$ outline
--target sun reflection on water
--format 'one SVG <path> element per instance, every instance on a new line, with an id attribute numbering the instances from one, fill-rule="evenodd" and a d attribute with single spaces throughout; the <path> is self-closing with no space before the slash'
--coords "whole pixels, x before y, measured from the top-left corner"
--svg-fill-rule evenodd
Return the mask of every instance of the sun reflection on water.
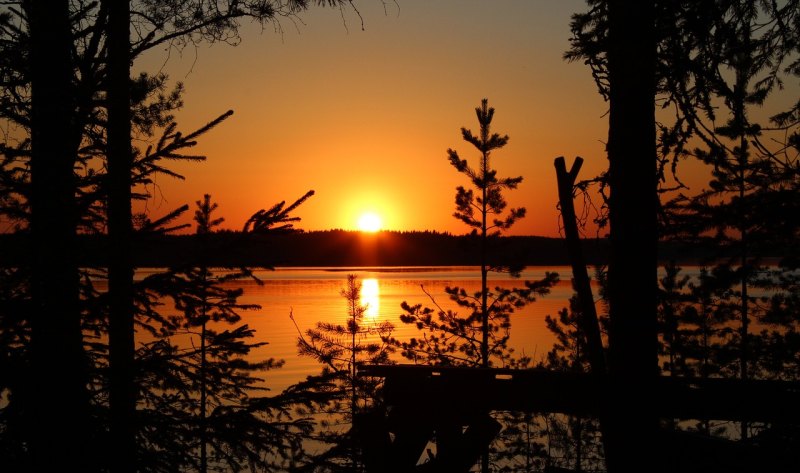
<path id="1" fill-rule="evenodd" d="M 380 292 L 378 280 L 375 278 L 368 278 L 361 281 L 362 284 L 360 296 L 360 303 L 362 306 L 366 306 L 366 310 L 365 315 L 370 318 L 374 319 L 379 315 L 380 305 Z"/>

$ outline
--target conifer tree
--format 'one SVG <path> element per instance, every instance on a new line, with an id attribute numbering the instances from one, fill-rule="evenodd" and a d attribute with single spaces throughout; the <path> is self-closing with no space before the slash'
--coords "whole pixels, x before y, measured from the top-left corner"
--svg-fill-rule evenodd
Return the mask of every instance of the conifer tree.
<path id="1" fill-rule="evenodd" d="M 713 169 L 708 188 L 693 196 L 681 196 L 671 202 L 677 236 L 704 244 L 704 235 L 713 235 L 714 256 L 722 258 L 716 273 L 728 275 L 730 293 L 734 298 L 723 306 L 738 319 L 738 330 L 731 334 L 726 355 L 716 358 L 724 372 L 742 379 L 773 376 L 770 369 L 763 370 L 760 358 L 775 359 L 771 354 L 782 350 L 763 350 L 764 346 L 780 347 L 787 339 L 782 335 L 796 330 L 796 323 L 784 318 L 781 322 L 769 316 L 771 309 L 754 295 L 754 291 L 767 292 L 777 308 L 787 301 L 785 296 L 795 266 L 784 257 L 793 244 L 785 244 L 800 235 L 800 227 L 787 215 L 795 214 L 800 173 L 787 146 L 777 137 L 797 134 L 797 121 L 781 119 L 792 110 L 772 116 L 770 125 L 759 123 L 754 117 L 754 108 L 762 105 L 780 90 L 782 76 L 797 76 L 797 70 L 791 66 L 781 71 L 779 67 L 797 48 L 786 43 L 787 38 L 797 36 L 800 30 L 781 15 L 798 11 L 784 8 L 791 5 L 763 4 L 741 1 L 718 6 L 705 20 L 713 26 L 708 33 L 698 32 L 693 47 L 706 62 L 700 70 L 706 80 L 705 92 L 709 97 L 698 102 L 698 110 L 685 112 L 694 135 L 701 138 L 703 145 L 686 151 Z M 782 256 L 778 267 L 769 268 L 763 265 L 764 256 Z M 749 438 L 750 426 L 743 420 L 740 431 L 743 439 Z M 713 110 L 710 119 L 705 119 L 697 112 Z M 784 280 L 788 285 L 775 284 L 776 280 Z M 723 119 L 721 124 L 713 120 L 715 116 Z M 720 100 L 725 106 L 719 107 L 714 99 Z M 778 138 L 770 144 L 770 136 Z"/>
<path id="2" fill-rule="evenodd" d="M 530 361 L 526 356 L 516 357 L 508 344 L 511 326 L 511 316 L 515 310 L 535 301 L 536 296 L 546 295 L 558 279 L 557 274 L 548 272 L 543 280 L 524 282 L 524 288 L 489 287 L 489 272 L 507 273 L 518 278 L 524 266 L 515 262 L 502 261 L 496 256 L 501 234 L 513 226 L 526 212 L 524 208 L 508 208 L 503 191 L 516 189 L 522 181 L 522 177 L 503 178 L 498 176 L 491 163 L 492 153 L 506 145 L 509 136 L 491 132 L 494 108 L 488 106 L 488 100 L 484 98 L 475 110 L 480 129 L 477 135 L 462 126 L 461 133 L 464 140 L 476 148 L 479 153 L 478 164 L 474 168 L 453 149 L 447 151 L 449 163 L 470 181 L 469 187 L 458 186 L 455 198 L 456 209 L 453 216 L 472 228 L 472 236 L 479 241 L 479 252 L 481 284 L 479 290 L 471 293 L 461 287 L 446 287 L 445 291 L 451 301 L 468 312 L 465 317 L 456 311 L 446 310 L 437 304 L 435 298 L 428 294 L 437 309 L 425 307 L 421 304 L 409 305 L 404 301 L 401 306 L 405 313 L 400 316 L 402 323 L 415 325 L 423 334 L 408 341 L 393 341 L 401 350 L 402 355 L 416 363 L 487 368 L 495 366 L 510 367 L 526 367 Z M 489 449 L 481 454 L 481 471 L 489 471 Z"/>
<path id="3" fill-rule="evenodd" d="M 179 176 L 163 165 L 163 159 L 204 159 L 181 152 L 195 144 L 194 138 L 211 128 L 228 115 L 224 115 L 196 132 L 188 135 L 177 132 L 172 113 L 181 106 L 181 84 L 165 94 L 166 74 L 130 76 L 131 61 L 154 46 L 170 43 L 174 48 L 195 44 L 200 41 L 236 43 L 243 18 L 267 23 L 283 15 L 294 15 L 312 5 L 344 6 L 346 2 L 289 2 L 255 0 L 239 2 L 61 2 L 58 7 L 34 1 L 0 6 L 0 67 L 4 76 L 0 93 L 0 121 L 20 131 L 3 137 L 0 177 L 4 184 L 0 197 L 0 212 L 23 232 L 37 226 L 36 234 L 49 235 L 57 244 L 45 245 L 48 251 L 59 253 L 57 258 L 48 258 L 45 252 L 30 252 L 64 273 L 64 276 L 48 276 L 56 289 L 27 295 L 29 302 L 49 304 L 50 296 L 64 295 L 58 308 L 72 315 L 57 318 L 57 323 L 72 323 L 70 330 L 51 324 L 55 343 L 43 343 L 60 355 L 51 358 L 73 367 L 53 371 L 68 379 L 64 399 L 81 397 L 88 379 L 92 382 L 90 394 L 98 405 L 105 405 L 112 390 L 112 432 L 115 441 L 97 448 L 105 452 L 114 449 L 117 454 L 103 457 L 114 462 L 113 470 L 130 470 L 137 467 L 133 451 L 134 414 L 137 393 L 132 381 L 134 317 L 145 299 L 134 282 L 129 244 L 136 236 L 132 219 L 146 223 L 135 229 L 152 232 L 162 219 L 131 216 L 131 199 L 148 198 L 146 186 L 152 184 L 155 173 Z M 43 142 L 62 148 L 58 154 L 59 165 L 49 169 L 62 174 L 54 185 L 43 185 L 45 200 L 62 207 L 49 218 L 36 193 L 32 193 L 30 137 L 51 129 L 61 136 Z M 100 294 L 92 283 L 99 277 L 108 277 L 104 270 L 77 269 L 75 261 L 80 256 L 70 235 L 110 231 L 116 242 L 113 247 L 110 294 Z M 61 110 L 46 114 L 51 121 L 62 121 L 56 128 L 30 119 L 38 113 L 31 106 L 31 78 L 38 81 L 40 77 L 59 85 L 47 88 L 55 94 L 50 105 Z M 70 446 L 90 438 L 86 435 L 60 435 L 60 428 L 43 428 L 39 432 L 44 437 L 56 435 L 68 441 L 57 444 L 84 459 L 96 458 Z M 22 335 L 34 312 L 14 309 L 14 315 L 3 319 L 3 325 L 15 321 L 14 330 Z M 76 406 L 60 410 L 58 415 L 42 414 L 42 417 L 56 427 L 59 415 L 81 416 L 88 409 Z M 11 337 L 27 345 L 22 349 L 27 354 L 31 344 L 48 338 L 47 326 L 43 337 Z M 80 372 L 79 359 L 85 354 L 95 365 L 91 367 L 91 377 Z M 108 347 L 102 341 L 107 333 L 112 340 L 113 369 L 108 370 Z M 130 149 L 133 136 L 153 145 L 142 150 Z M 38 231 L 40 220 L 60 227 L 57 232 Z M 90 428 L 90 421 L 66 422 L 75 429 Z M 78 309 L 82 309 L 84 333 L 94 334 L 82 341 Z M 18 400 L 30 397 L 23 394 L 28 387 L 15 383 Z M 37 461 L 66 458 L 67 455 L 36 455 Z M 30 74 L 32 57 L 44 65 Z M 46 54 L 30 54 L 31 47 L 43 46 Z M 114 320 L 109 335 L 109 324 L 101 319 L 109 316 Z M 29 408 L 26 413 L 44 412 L 44 410 Z M 109 302 L 114 308 L 110 314 L 105 307 Z M 64 342 L 72 346 L 68 350 L 60 348 Z M 35 186 L 45 182 L 37 176 Z M 110 372 L 113 382 L 105 382 Z"/>
<path id="4" fill-rule="evenodd" d="M 159 131 L 160 124 L 168 124 L 155 145 L 135 156 L 131 181 L 140 187 L 152 182 L 155 173 L 168 172 L 162 165 L 163 160 L 204 159 L 198 156 L 186 156 L 185 150 L 194 145 L 197 137 L 219 123 L 228 113 L 197 131 L 184 135 L 177 131 L 170 112 L 180 105 L 180 88 L 168 96 L 162 96 L 165 77 L 139 77 L 132 105 L 139 138 L 148 141 Z M 63 271 L 74 271 L 76 310 L 80 310 L 81 319 L 78 327 L 83 333 L 82 347 L 86 365 L 85 380 L 72 379 L 85 387 L 88 382 L 87 407 L 91 395 L 95 410 L 103 411 L 107 400 L 108 348 L 103 335 L 108 332 L 106 295 L 96 289 L 96 284 L 108 276 L 103 270 L 65 265 L 58 265 Z M 98 171 L 98 161 L 104 157 L 97 152 L 106 148 L 105 134 L 94 123 L 81 124 L 82 117 L 80 108 L 74 116 L 74 143 L 80 142 L 81 147 L 68 152 L 66 158 L 74 162 L 69 169 L 75 172 L 71 179 L 65 179 L 75 194 L 75 212 L 62 212 L 64 217 L 73 216 L 76 230 L 85 235 L 101 233 L 105 227 L 105 200 L 108 181 L 102 171 Z M 11 183 L 4 195 L 7 206 L 1 210 L 23 231 L 27 231 L 31 214 L 26 210 L 30 175 L 13 170 L 24 169 L 29 155 L 24 140 L 18 148 L 3 147 Z M 34 312 L 25 308 L 37 298 L 17 276 L 5 279 L 19 285 L 11 290 L 17 301 L 11 311 L 3 314 L 3 324 L 14 323 L 13 327 L 6 327 L 19 343 L 15 349 L 28 354 L 30 339 L 25 328 Z M 143 218 L 136 229 L 142 234 L 171 230 L 164 227 L 180 213 L 179 209 L 153 221 Z M 17 412 L 20 402 L 2 406 L 4 428 L 17 429 L 12 423 L 33 425 Z M 83 456 L 101 463 L 112 461 L 102 435 L 101 440 L 94 447 L 98 453 Z M 89 428 L 103 429 L 99 415 L 94 424 L 88 420 L 70 423 L 87 430 L 85 434 L 70 436 L 74 440 L 90 438 Z M 64 248 L 72 239 L 65 238 L 60 243 L 63 256 L 77 261 L 81 256 L 80 247 Z M 18 120 L 24 124 L 30 111 L 18 106 L 15 112 L 2 117 L 8 121 Z M 30 388 L 25 383 L 15 382 L 12 396 L 34 400 L 23 393 Z M 31 452 L 26 441 L 14 456 L 30 459 Z M 135 426 L 136 421 L 131 418 L 125 422 L 126 427 Z M 146 193 L 139 192 L 133 195 L 138 199 L 147 198 Z M 65 339 L 64 331 L 59 329 L 59 339 Z M 63 290 L 74 286 L 68 284 L 60 284 Z M 69 370 L 56 370 L 66 376 Z M 12 370 L 21 373 L 18 365 Z M 27 408 L 22 413 L 36 411 Z M 80 413 L 72 409 L 72 416 Z M 15 360 L 27 359 L 25 355 Z"/>
<path id="5" fill-rule="evenodd" d="M 389 321 L 371 323 L 365 319 L 367 306 L 361 303 L 361 284 L 353 274 L 347 276 L 346 285 L 340 293 L 346 301 L 347 315 L 345 324 L 318 322 L 315 328 L 307 330 L 298 337 L 298 350 L 300 355 L 313 358 L 323 366 L 320 375 L 310 377 L 303 383 L 304 389 L 326 393 L 318 401 L 318 410 L 327 418 L 318 424 L 316 439 L 328 445 L 328 449 L 315 457 L 311 466 L 312 471 L 363 471 L 362 453 L 357 447 L 354 419 L 362 412 L 374 407 L 380 402 L 378 381 L 357 375 L 358 367 L 363 364 L 392 363 L 389 357 L 395 348 L 387 342 L 394 327 Z"/>
<path id="6" fill-rule="evenodd" d="M 141 468 L 151 471 L 171 471 L 188 468 L 203 472 L 216 471 L 286 470 L 293 462 L 303 462 L 302 439 L 310 433 L 311 425 L 307 418 L 291 416 L 292 409 L 305 402 L 303 394 L 289 393 L 267 396 L 262 373 L 280 367 L 284 361 L 272 359 L 254 361 L 252 352 L 267 342 L 251 340 L 257 335 L 242 319 L 241 312 L 259 309 L 258 305 L 238 302 L 243 293 L 241 279 L 251 279 L 260 284 L 249 268 L 224 268 L 212 270 L 207 263 L 209 255 L 219 250 L 209 237 L 224 220 L 213 215 L 217 207 L 208 194 L 196 204 L 194 217 L 198 252 L 192 261 L 164 272 L 153 273 L 142 281 L 140 289 L 150 294 L 148 307 L 152 309 L 139 315 L 140 326 L 152 335 L 153 340 L 142 344 L 137 351 L 137 360 L 142 369 L 137 377 L 142 391 L 138 415 L 141 419 L 137 442 L 140 446 Z M 158 306 L 171 299 L 178 313 L 168 316 Z"/>
<path id="7" fill-rule="evenodd" d="M 130 72 L 131 61 L 130 30 L 131 11 L 129 0 L 108 2 L 107 67 L 106 93 L 107 101 L 107 147 L 106 166 L 108 170 L 107 180 L 107 225 L 110 244 L 108 271 L 109 315 L 109 381 L 110 435 L 114 452 L 110 457 L 113 462 L 112 469 L 115 473 L 132 473 L 137 469 L 134 418 L 136 407 L 136 395 L 134 383 L 134 267 L 131 256 L 133 240 L 132 197 L 133 172 L 132 126 Z"/>
<path id="8" fill-rule="evenodd" d="M 30 139 L 22 147 L 28 168 L 27 207 L 31 248 L 24 266 L 29 272 L 30 307 L 23 313 L 25 321 L 30 327 L 28 366 L 22 371 L 26 381 L 17 394 L 17 402 L 26 403 L 22 411 L 28 414 L 23 443 L 30 448 L 30 470 L 52 471 L 58 468 L 92 471 L 94 464 L 87 453 L 94 429 L 90 416 L 88 384 L 88 362 L 84 353 L 80 321 L 79 282 L 76 244 L 79 213 L 74 190 L 75 141 L 80 135 L 79 122 L 76 118 L 74 86 L 71 80 L 70 7 L 67 1 L 23 2 L 17 11 L 26 17 L 28 28 L 25 46 L 16 54 L 26 54 L 25 73 L 27 108 L 25 127 Z M 55 399 L 51 394 L 54 386 L 59 394 Z M 14 166 L 19 164 L 18 157 L 12 154 Z"/>
<path id="9" fill-rule="evenodd" d="M 798 187 L 797 149 L 798 99 L 775 100 L 783 91 L 784 81 L 797 79 L 798 70 L 797 49 L 799 2 L 792 0 L 786 2 L 714 1 L 656 2 L 657 66 L 654 74 L 658 100 L 666 114 L 672 109 L 675 118 L 658 124 L 658 177 L 663 192 L 681 191 L 677 198 L 668 197 L 659 211 L 661 236 L 703 248 L 710 266 L 698 279 L 669 289 L 677 294 L 667 315 L 679 317 L 665 325 L 661 338 L 673 360 L 700 365 L 692 368 L 672 366 L 690 373 L 713 374 L 741 378 L 774 376 L 774 370 L 762 368 L 762 358 L 775 369 L 778 365 L 769 353 L 785 353 L 797 325 L 784 317 L 771 318 L 770 313 L 784 314 L 797 308 L 788 294 L 796 288 L 795 242 L 800 232 L 795 218 Z M 573 47 L 566 57 L 587 62 L 602 94 L 609 97 L 609 1 L 590 1 L 590 12 L 573 17 Z M 694 158 L 712 172 L 710 180 L 699 192 L 687 189 L 681 178 L 681 161 Z M 767 120 L 757 120 L 756 109 L 778 104 L 779 109 Z M 762 264 L 764 256 L 778 256 L 778 263 L 770 267 Z M 741 438 L 747 438 L 750 429 L 745 421 L 741 426 Z M 795 364 L 786 357 L 784 367 Z M 750 325 L 757 324 L 760 333 L 753 331 Z M 671 176 L 675 187 L 666 184 Z"/>
<path id="10" fill-rule="evenodd" d="M 488 107 L 488 99 L 483 99 L 480 106 L 475 109 L 480 128 L 477 136 L 465 128 L 460 128 L 463 139 L 474 146 L 479 152 L 478 167 L 472 167 L 452 149 L 447 150 L 449 162 L 460 173 L 469 178 L 470 188 L 458 186 L 455 199 L 456 209 L 453 215 L 473 229 L 473 236 L 480 241 L 480 264 L 481 286 L 479 291 L 472 293 L 461 287 L 447 287 L 445 290 L 451 300 L 469 312 L 467 316 L 461 316 L 456 312 L 439 307 L 435 310 L 418 304 L 413 306 L 403 303 L 402 307 L 405 312 L 400 318 L 404 323 L 413 324 L 427 333 L 423 338 L 414 338 L 407 342 L 398 343 L 405 357 L 423 363 L 484 367 L 497 366 L 512 366 L 516 364 L 507 345 L 511 323 L 511 313 L 534 300 L 536 296 L 546 294 L 557 279 L 557 274 L 549 273 L 541 281 L 525 281 L 525 288 L 489 288 L 489 272 L 505 272 L 518 277 L 524 266 L 499 260 L 496 251 L 501 233 L 510 228 L 525 215 L 525 208 L 505 209 L 508 205 L 502 192 L 517 188 L 523 177 L 500 178 L 491 165 L 492 152 L 505 146 L 509 136 L 492 133 L 491 126 L 495 108 Z"/>

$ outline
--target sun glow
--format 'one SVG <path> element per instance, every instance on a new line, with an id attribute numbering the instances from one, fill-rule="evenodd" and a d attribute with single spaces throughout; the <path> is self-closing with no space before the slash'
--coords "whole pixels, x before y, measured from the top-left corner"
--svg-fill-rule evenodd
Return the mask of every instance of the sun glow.
<path id="1" fill-rule="evenodd" d="M 372 233 L 381 230 L 382 226 L 382 221 L 380 217 L 376 214 L 372 212 L 366 212 L 359 217 L 357 224 L 358 229 L 363 232 L 368 232 Z"/>

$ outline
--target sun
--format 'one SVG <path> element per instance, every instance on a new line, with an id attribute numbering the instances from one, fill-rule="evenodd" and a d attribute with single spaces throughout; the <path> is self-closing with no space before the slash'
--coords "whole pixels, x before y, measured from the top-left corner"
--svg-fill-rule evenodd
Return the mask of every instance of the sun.
<path id="1" fill-rule="evenodd" d="M 366 212 L 361 215 L 358 220 L 357 225 L 358 229 L 363 232 L 368 232 L 373 233 L 381 230 L 382 225 L 382 221 L 379 215 L 372 212 Z"/>

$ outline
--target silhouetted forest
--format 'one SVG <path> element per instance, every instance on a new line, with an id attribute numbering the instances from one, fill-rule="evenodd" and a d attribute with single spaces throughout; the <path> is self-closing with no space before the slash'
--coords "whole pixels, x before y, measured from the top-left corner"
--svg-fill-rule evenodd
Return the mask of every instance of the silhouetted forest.
<path id="1" fill-rule="evenodd" d="M 197 235 L 142 235 L 132 243 L 132 257 L 136 267 L 160 267 L 177 266 L 193 261 L 209 247 L 217 249 L 205 257 L 210 266 L 223 267 L 238 266 L 476 266 L 480 263 L 477 251 L 481 241 L 474 235 L 454 235 L 436 232 L 401 232 L 385 231 L 375 234 L 366 234 L 356 231 L 328 230 L 279 234 L 257 234 L 227 231 L 218 231 L 205 236 L 201 244 Z M 514 262 L 528 266 L 549 266 L 570 264 L 565 241 L 560 238 L 529 236 L 506 236 L 497 239 L 495 257 L 497 262 Z M 694 264 L 709 256 L 724 256 L 699 246 L 667 241 L 659 246 L 659 257 L 664 261 L 675 261 L 685 264 Z M 102 265 L 106 263 L 109 241 L 104 235 L 78 236 L 78 260 L 85 265 Z M 29 238 L 24 234 L 0 234 L 0 243 L 6 250 L 0 256 L 0 263 L 11 265 L 20 264 L 30 247 Z M 608 239 L 583 239 L 582 244 L 589 265 L 607 264 Z M 774 256 L 781 255 L 780 249 L 772 248 Z"/>
<path id="2" fill-rule="evenodd" d="M 220 249 L 205 257 L 211 266 L 373 266 L 478 265 L 474 250 L 479 243 L 475 237 L 450 235 L 431 232 L 381 232 L 377 234 L 365 234 L 360 232 L 331 230 L 327 231 L 280 234 L 249 234 L 238 232 L 217 232 L 206 236 L 202 246 L 195 235 L 158 235 L 146 236 L 135 241 L 132 249 L 133 259 L 137 266 L 152 267 L 172 266 L 195 260 L 197 255 L 209 245 Z M 538 237 L 509 237 L 501 241 L 506 258 L 519 260 L 531 264 L 563 264 L 566 257 L 562 242 L 558 239 Z M 109 243 L 105 235 L 80 237 L 83 262 L 87 264 L 104 264 Z M 6 249 L 17 247 L 21 251 L 8 251 L 3 257 L 12 259 L 25 252 L 26 238 L 21 235 L 16 238 L 2 234 Z M 601 255 L 603 242 L 586 244 L 595 248 L 592 254 Z"/>

